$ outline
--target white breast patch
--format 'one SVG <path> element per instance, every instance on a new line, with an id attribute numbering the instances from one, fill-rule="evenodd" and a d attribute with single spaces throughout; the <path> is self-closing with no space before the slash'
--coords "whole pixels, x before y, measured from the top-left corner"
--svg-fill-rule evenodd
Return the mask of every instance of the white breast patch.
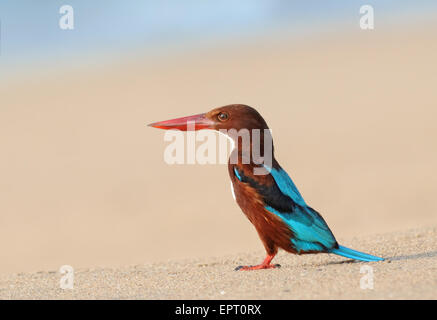
<path id="1" fill-rule="evenodd" d="M 236 199 L 236 198 L 233 185 L 232 181 L 230 182 L 231 184 L 231 192 L 234 199 L 235 201 Z"/>

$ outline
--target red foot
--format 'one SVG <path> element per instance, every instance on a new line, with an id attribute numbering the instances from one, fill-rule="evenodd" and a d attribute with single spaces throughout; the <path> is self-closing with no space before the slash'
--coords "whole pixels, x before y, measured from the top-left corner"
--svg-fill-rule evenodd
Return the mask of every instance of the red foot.
<path id="1" fill-rule="evenodd" d="M 281 266 L 278 264 L 274 264 L 276 265 L 271 264 L 271 262 L 273 259 L 275 255 L 275 254 L 271 255 L 267 255 L 267 256 L 263 262 L 261 264 L 253 266 L 240 266 L 235 269 L 235 271 L 241 271 L 258 270 L 263 269 L 278 268 Z"/>

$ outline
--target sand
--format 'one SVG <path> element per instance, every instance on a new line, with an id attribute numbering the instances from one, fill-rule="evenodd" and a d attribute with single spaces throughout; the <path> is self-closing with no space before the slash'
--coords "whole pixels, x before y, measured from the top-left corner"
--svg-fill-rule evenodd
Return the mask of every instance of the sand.
<path id="1" fill-rule="evenodd" d="M 337 256 L 322 254 L 316 255 L 296 256 L 282 252 L 274 261 L 281 264 L 281 268 L 273 270 L 263 270 L 244 272 L 232 270 L 237 266 L 246 263 L 257 263 L 262 257 L 263 251 L 222 257 L 172 261 L 118 268 L 75 269 L 73 289 L 61 289 L 59 282 L 62 276 L 58 271 L 16 274 L 0 277 L 0 299 L 437 299 L 437 227 L 430 228 L 410 230 L 402 233 L 395 233 L 353 238 L 343 242 L 346 245 L 386 257 L 386 261 L 369 263 L 355 262 Z M 361 288 L 361 278 L 369 274 L 367 267 L 373 268 L 373 288 L 369 287 Z"/>

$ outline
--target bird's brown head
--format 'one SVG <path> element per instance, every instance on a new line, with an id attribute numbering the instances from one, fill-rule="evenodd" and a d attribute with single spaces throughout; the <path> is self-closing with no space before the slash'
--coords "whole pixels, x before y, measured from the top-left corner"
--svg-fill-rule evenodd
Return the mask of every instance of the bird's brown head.
<path id="1" fill-rule="evenodd" d="M 242 129 L 246 129 L 250 130 L 255 129 L 269 129 L 265 121 L 259 113 L 253 108 L 249 106 L 240 104 L 233 104 L 216 108 L 206 113 L 163 121 L 153 123 L 148 125 L 156 128 L 165 129 L 177 129 L 183 131 L 187 131 L 207 129 L 216 130 L 227 130 L 234 129 L 238 131 Z"/>

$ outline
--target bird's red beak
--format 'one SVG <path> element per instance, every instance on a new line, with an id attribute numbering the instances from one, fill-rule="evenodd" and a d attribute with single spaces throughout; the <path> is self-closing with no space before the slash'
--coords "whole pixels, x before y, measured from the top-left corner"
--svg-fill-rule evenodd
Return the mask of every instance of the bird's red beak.
<path id="1" fill-rule="evenodd" d="M 149 126 L 166 130 L 171 129 L 175 129 L 183 131 L 189 131 L 205 129 L 213 129 L 214 122 L 206 117 L 205 113 L 201 114 L 169 120 L 152 123 L 147 126 Z"/>

